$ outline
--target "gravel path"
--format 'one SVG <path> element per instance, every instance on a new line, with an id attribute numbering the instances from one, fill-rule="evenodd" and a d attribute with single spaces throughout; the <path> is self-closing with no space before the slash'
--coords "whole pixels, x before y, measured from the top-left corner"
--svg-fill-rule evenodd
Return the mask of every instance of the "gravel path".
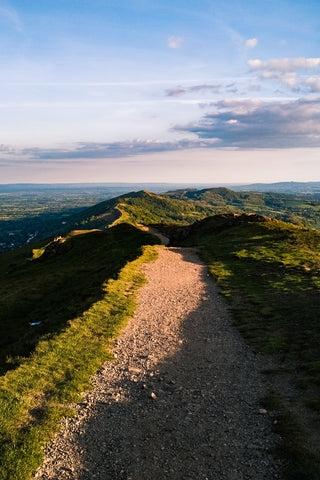
<path id="1" fill-rule="evenodd" d="M 192 250 L 160 247 L 158 260 L 144 266 L 148 282 L 141 290 L 137 312 L 115 344 L 114 349 L 116 360 L 105 364 L 93 380 L 93 388 L 79 407 L 77 417 L 65 421 L 62 432 L 48 448 L 45 462 L 35 478 L 44 480 L 193 480 L 271 480 L 280 478 L 277 467 L 269 452 L 275 442 L 269 416 L 259 412 L 259 398 L 264 394 L 256 358 L 244 344 L 236 329 L 231 326 L 227 310 L 204 266 Z"/>

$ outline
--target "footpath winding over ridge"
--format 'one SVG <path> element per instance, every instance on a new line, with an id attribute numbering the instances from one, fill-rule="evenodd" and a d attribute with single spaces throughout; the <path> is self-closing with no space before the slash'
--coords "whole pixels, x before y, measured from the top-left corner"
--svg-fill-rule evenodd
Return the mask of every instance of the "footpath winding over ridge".
<path id="1" fill-rule="evenodd" d="M 37 480 L 207 480 L 272 480 L 280 478 L 278 467 L 270 453 L 275 441 L 269 416 L 259 413 L 259 400 L 263 394 L 263 387 L 256 359 L 231 324 L 225 304 L 208 274 L 205 267 L 192 250 L 159 247 L 159 256 L 155 262 L 145 265 L 144 270 L 148 281 L 140 292 L 138 310 L 114 345 L 115 361 L 107 362 L 93 380 L 93 389 L 79 406 L 77 416 L 65 421 L 62 431 L 47 449 L 45 462 L 36 475 Z"/>

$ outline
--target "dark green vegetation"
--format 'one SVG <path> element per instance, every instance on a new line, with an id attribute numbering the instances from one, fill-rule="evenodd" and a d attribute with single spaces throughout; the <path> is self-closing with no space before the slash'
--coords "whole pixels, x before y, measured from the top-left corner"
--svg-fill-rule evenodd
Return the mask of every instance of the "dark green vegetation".
<path id="1" fill-rule="evenodd" d="M 10 248 L 15 248 L 48 237 L 57 233 L 66 232 L 72 228 L 72 218 L 78 212 L 103 200 L 120 195 L 131 190 L 124 185 L 105 186 L 93 185 L 73 185 L 68 186 L 60 185 L 14 185 L 0 186 L 0 251 Z"/>
<path id="2" fill-rule="evenodd" d="M 131 184 L 58 184 L 49 185 L 33 184 L 0 185 L 0 252 L 9 249 L 13 249 L 51 236 L 60 233 L 69 231 L 73 228 L 74 220 L 74 215 L 97 203 L 132 191 L 141 189 L 141 185 Z M 148 184 L 144 187 L 157 192 L 164 192 L 171 186 L 163 184 Z"/>
<path id="3" fill-rule="evenodd" d="M 231 212 L 253 212 L 308 226 L 320 227 L 320 194 L 296 195 L 272 193 L 237 192 L 224 188 L 210 188 L 199 190 L 190 189 L 176 190 L 166 194 L 154 194 L 143 191 L 127 193 L 112 199 L 108 198 L 126 190 L 127 186 L 120 186 L 107 189 L 102 187 L 78 187 L 68 188 L 58 187 L 44 188 L 34 192 L 29 190 L 2 192 L 0 187 L 0 251 L 23 245 L 83 226 L 87 228 L 103 228 L 111 224 L 122 214 L 122 221 L 128 221 L 132 223 L 165 223 L 188 224 L 209 215 Z M 153 186 L 160 191 L 163 186 Z M 97 204 L 103 197 L 108 199 Z"/>
<path id="4" fill-rule="evenodd" d="M 320 371 L 318 367 L 320 335 L 319 315 L 320 309 L 320 232 L 299 227 L 279 221 L 261 218 L 254 216 L 249 216 L 225 218 L 221 223 L 219 218 L 206 219 L 194 226 L 182 244 L 197 245 L 209 266 L 210 271 L 217 279 L 227 297 L 233 298 L 234 317 L 240 329 L 254 344 L 256 348 L 268 352 L 283 352 L 287 358 L 298 360 L 304 372 L 308 372 L 310 382 L 320 385 Z"/>
<path id="5" fill-rule="evenodd" d="M 154 243 L 153 237 L 147 236 L 137 229 L 126 224 L 122 224 L 104 231 L 75 231 L 66 236 L 64 242 L 53 242 L 44 250 L 40 244 L 38 249 L 28 247 L 1 255 L 0 274 L 0 370 L 13 368 L 18 361 L 32 351 L 40 338 L 58 332 L 66 326 L 67 322 L 87 309 L 104 295 L 103 285 L 106 279 L 115 277 L 125 264 L 139 255 L 141 245 Z"/>
<path id="6" fill-rule="evenodd" d="M 236 213 L 244 212 L 255 213 L 302 225 L 320 228 L 320 194 L 304 195 L 290 195 L 279 193 L 262 192 L 262 193 L 252 191 L 244 192 L 238 192 L 224 188 L 209 188 L 211 189 L 194 190 L 194 189 L 171 192 L 170 196 L 177 198 L 197 201 L 215 210 L 215 213 L 222 213 L 229 211 Z"/>
<path id="7" fill-rule="evenodd" d="M 24 249 L 2 256 L 1 270 L 1 311 L 2 370 L 11 368 L 0 380 L 0 480 L 28 480 L 41 462 L 44 446 L 56 430 L 62 417 L 73 413 L 71 405 L 80 399 L 83 391 L 88 387 L 90 378 L 104 361 L 110 357 L 108 345 L 124 323 L 133 313 L 135 305 L 135 292 L 145 279 L 139 269 L 140 263 L 153 259 L 156 254 L 150 245 L 142 251 L 142 246 L 156 243 L 155 238 L 129 225 L 123 224 L 111 228 L 106 232 L 72 232 L 65 241 L 52 242 L 48 247 L 37 249 L 34 260 L 30 260 L 32 253 L 31 249 Z M 11 355 L 10 364 L 6 363 L 5 354 Z"/>
<path id="8" fill-rule="evenodd" d="M 318 409 L 320 392 L 320 325 L 319 321 L 320 307 L 320 232 L 255 215 L 246 215 L 238 216 L 226 215 L 206 219 L 189 227 L 165 230 L 171 235 L 173 245 L 196 246 L 231 305 L 234 321 L 240 331 L 251 344 L 255 350 L 267 354 L 275 354 L 275 358 L 279 365 L 279 372 L 285 371 L 290 380 L 298 387 L 297 402 Z M 294 419 L 295 415 L 290 412 L 280 416 L 278 425 L 286 441 L 282 447 L 282 452 L 287 461 L 287 476 L 291 479 L 310 479 L 315 480 L 320 478 L 320 453 L 316 444 L 305 440 L 311 432 L 303 432 Z M 281 385 L 280 395 L 287 401 L 285 388 Z M 314 427 L 319 432 L 320 418 L 316 417 Z"/>

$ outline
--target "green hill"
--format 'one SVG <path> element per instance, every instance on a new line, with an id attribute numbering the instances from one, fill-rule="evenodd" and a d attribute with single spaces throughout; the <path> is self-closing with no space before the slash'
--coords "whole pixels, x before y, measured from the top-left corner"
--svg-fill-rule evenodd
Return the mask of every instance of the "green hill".
<path id="1" fill-rule="evenodd" d="M 48 212 L 38 216 L 27 216 L 28 207 L 26 205 L 24 218 L 20 219 L 14 219 L 14 214 L 5 221 L 0 221 L 0 250 L 12 249 L 19 246 L 56 235 L 66 233 L 73 229 L 81 228 L 105 228 L 116 223 L 125 222 L 133 224 L 155 224 L 159 223 L 185 225 L 210 215 L 229 213 L 252 212 L 302 225 L 320 228 L 320 206 L 319 195 L 290 195 L 275 193 L 236 192 L 226 188 L 208 188 L 203 190 L 189 189 L 179 190 L 162 194 L 155 194 L 147 191 L 131 192 L 99 203 L 87 208 L 78 208 L 74 204 L 67 210 L 64 202 L 64 209 L 59 213 L 57 204 L 54 212 Z"/>
<path id="2" fill-rule="evenodd" d="M 102 227 L 113 223 L 127 222 L 127 223 L 148 225 L 152 224 L 161 223 L 182 225 L 188 224 L 203 218 L 209 214 L 215 212 L 213 208 L 203 202 L 192 201 L 187 199 L 172 198 L 166 195 L 160 195 L 144 191 L 130 193 L 98 204 L 90 208 L 85 210 L 71 220 L 73 225 L 92 226 L 97 226 Z"/>
<path id="3" fill-rule="evenodd" d="M 211 208 L 215 208 L 217 213 L 224 213 L 218 208 L 228 207 L 229 211 L 255 213 L 280 219 L 285 221 L 318 228 L 320 227 L 320 205 L 319 196 L 315 194 L 311 195 L 303 195 L 267 192 L 241 191 L 235 191 L 225 188 L 210 188 L 199 190 L 194 189 L 188 190 L 180 190 L 169 193 L 170 197 L 200 202 Z"/>
<path id="4" fill-rule="evenodd" d="M 311 196 L 304 196 L 273 193 L 237 192 L 224 188 L 210 188 L 201 190 L 191 189 L 179 190 L 160 195 L 144 191 L 132 192 L 98 204 L 83 211 L 71 219 L 69 226 L 100 227 L 125 221 L 129 223 L 149 225 L 156 224 L 165 224 L 186 225 L 211 215 L 226 213 L 239 213 L 243 212 L 259 214 L 306 226 L 320 227 L 320 202 Z"/>

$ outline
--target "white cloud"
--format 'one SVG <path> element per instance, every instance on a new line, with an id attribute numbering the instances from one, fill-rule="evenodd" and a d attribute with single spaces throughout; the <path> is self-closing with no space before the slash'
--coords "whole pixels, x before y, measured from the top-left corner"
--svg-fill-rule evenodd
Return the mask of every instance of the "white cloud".
<path id="1" fill-rule="evenodd" d="M 205 114 L 199 121 L 175 128 L 182 133 L 194 134 L 198 139 L 206 140 L 211 139 L 217 142 L 215 146 L 237 148 L 287 148 L 320 147 L 320 99 L 308 100 L 302 99 L 297 101 L 277 102 L 264 102 L 260 100 L 222 100 L 211 105 L 215 111 Z"/>
<path id="2" fill-rule="evenodd" d="M 320 57 L 298 57 L 296 58 L 284 58 L 272 59 L 264 61 L 258 58 L 248 60 L 248 65 L 252 72 L 256 72 L 261 79 L 268 80 L 276 80 L 278 81 L 293 91 L 314 92 L 320 92 L 320 76 L 313 76 L 307 77 L 301 74 L 311 70 L 315 70 L 320 69 Z"/>
<path id="3" fill-rule="evenodd" d="M 252 71 L 253 70 L 257 71 L 279 73 L 294 72 L 298 70 L 303 70 L 312 69 L 320 67 L 320 57 L 307 58 L 305 57 L 298 57 L 296 58 L 284 58 L 272 59 L 264 61 L 260 59 L 251 59 L 247 62 Z"/>
<path id="4" fill-rule="evenodd" d="M 256 38 L 250 38 L 245 40 L 245 46 L 248 48 L 254 48 L 256 47 L 258 43 L 258 39 Z"/>
<path id="5" fill-rule="evenodd" d="M 167 40 L 167 44 L 168 48 L 175 49 L 179 48 L 183 45 L 184 41 L 183 37 L 177 36 L 170 36 Z"/>
<path id="6" fill-rule="evenodd" d="M 309 77 L 304 80 L 304 84 L 308 87 L 312 93 L 319 93 L 320 91 L 320 76 L 311 76 L 313 77 Z"/>

